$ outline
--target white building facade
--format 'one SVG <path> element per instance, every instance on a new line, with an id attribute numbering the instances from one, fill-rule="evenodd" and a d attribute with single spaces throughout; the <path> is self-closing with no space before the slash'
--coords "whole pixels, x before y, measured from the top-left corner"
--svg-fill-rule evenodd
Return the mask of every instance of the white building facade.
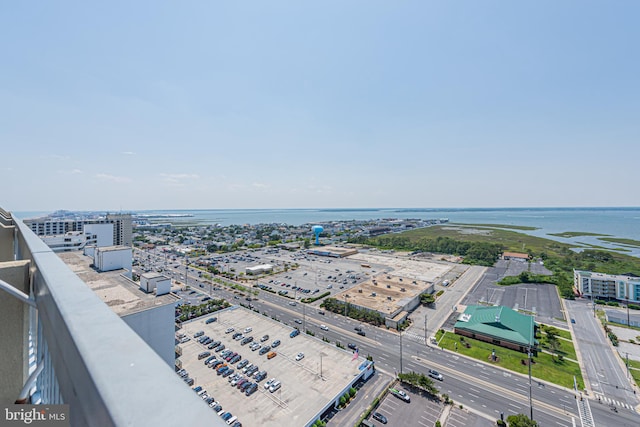
<path id="1" fill-rule="evenodd" d="M 578 270 L 574 270 L 574 285 L 581 295 L 594 299 L 613 299 L 621 301 L 628 301 L 634 303 L 640 303 L 640 277 L 630 274 L 616 275 L 586 271 Z"/>

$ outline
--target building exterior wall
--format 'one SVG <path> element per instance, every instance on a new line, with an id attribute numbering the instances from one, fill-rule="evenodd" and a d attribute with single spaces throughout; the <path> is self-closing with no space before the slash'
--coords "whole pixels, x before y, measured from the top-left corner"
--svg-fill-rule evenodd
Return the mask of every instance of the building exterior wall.
<path id="1" fill-rule="evenodd" d="M 175 363 L 175 337 L 174 333 L 175 329 L 174 317 L 175 313 L 173 304 L 167 304 L 124 316 L 121 318 L 172 368 Z"/>
<path id="2" fill-rule="evenodd" d="M 113 250 L 112 246 L 111 248 L 96 248 L 94 260 L 94 264 L 99 271 L 111 271 L 119 269 L 124 269 L 128 270 L 128 277 L 130 277 L 132 266 L 132 253 L 131 248 L 123 248 L 119 250 Z"/>
<path id="3" fill-rule="evenodd" d="M 507 341 L 501 339 L 493 336 L 481 334 L 466 330 L 457 328 L 455 328 L 454 331 L 457 335 L 460 335 L 475 339 L 486 342 L 494 344 L 498 346 L 507 348 L 522 352 L 527 353 L 527 348 L 518 343 Z"/>
<path id="4" fill-rule="evenodd" d="M 144 274 L 140 276 L 140 288 L 146 292 L 152 292 L 155 288 L 157 297 L 158 296 L 170 293 L 171 283 L 170 279 L 163 275 L 154 275 Z"/>
<path id="5" fill-rule="evenodd" d="M 85 234 L 86 233 L 92 234 L 96 236 L 96 246 L 100 247 L 104 247 L 113 246 L 116 244 L 114 240 L 114 224 L 86 224 L 84 227 Z"/>
<path id="6" fill-rule="evenodd" d="M 597 273 L 588 271 L 574 270 L 574 287 L 579 291 L 581 295 L 594 299 L 615 299 L 621 301 L 628 301 L 634 303 L 640 303 L 640 277 L 621 275 L 614 275 L 602 273 Z"/>
<path id="7" fill-rule="evenodd" d="M 55 252 L 59 252 L 81 250 L 88 245 L 95 245 L 97 240 L 95 235 L 84 233 L 86 232 L 69 232 L 63 235 L 41 236 L 41 238 L 47 246 Z"/>

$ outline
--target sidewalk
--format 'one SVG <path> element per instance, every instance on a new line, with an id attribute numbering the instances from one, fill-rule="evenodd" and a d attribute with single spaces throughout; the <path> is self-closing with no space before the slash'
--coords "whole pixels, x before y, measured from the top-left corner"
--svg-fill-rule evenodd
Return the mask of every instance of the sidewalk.
<path id="1" fill-rule="evenodd" d="M 379 395 L 395 380 L 393 376 L 376 369 L 376 372 L 358 391 L 354 400 L 345 408 L 336 412 L 331 419 L 326 422 L 328 426 L 350 427 L 355 426 L 356 423 L 372 402 Z"/>

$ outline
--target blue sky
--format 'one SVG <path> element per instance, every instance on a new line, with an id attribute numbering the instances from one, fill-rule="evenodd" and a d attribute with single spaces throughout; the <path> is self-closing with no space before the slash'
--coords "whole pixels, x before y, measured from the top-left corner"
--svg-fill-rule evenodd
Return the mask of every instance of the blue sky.
<path id="1" fill-rule="evenodd" d="M 640 28 L 637 24 L 639 1 L 365 1 L 119 2 L 6 2 L 0 8 L 0 99 L 0 140 L 4 149 L 0 173 L 5 185 L 0 193 L 0 207 L 13 211 L 238 208 L 640 206 L 637 174 L 640 145 Z"/>

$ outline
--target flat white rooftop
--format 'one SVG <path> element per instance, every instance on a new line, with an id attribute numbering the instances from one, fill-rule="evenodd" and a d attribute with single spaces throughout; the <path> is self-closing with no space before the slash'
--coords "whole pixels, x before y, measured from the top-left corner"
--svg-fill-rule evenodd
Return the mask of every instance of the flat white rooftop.
<path id="1" fill-rule="evenodd" d="M 124 316 L 138 312 L 157 306 L 175 304 L 179 299 L 175 295 L 169 294 L 158 296 L 146 293 L 139 288 L 138 284 L 121 275 L 127 270 L 119 270 L 100 272 L 91 267 L 93 261 L 91 257 L 83 255 L 82 251 L 71 251 L 57 254 L 70 269 L 94 291 L 98 297 L 110 307 L 118 316 Z"/>

